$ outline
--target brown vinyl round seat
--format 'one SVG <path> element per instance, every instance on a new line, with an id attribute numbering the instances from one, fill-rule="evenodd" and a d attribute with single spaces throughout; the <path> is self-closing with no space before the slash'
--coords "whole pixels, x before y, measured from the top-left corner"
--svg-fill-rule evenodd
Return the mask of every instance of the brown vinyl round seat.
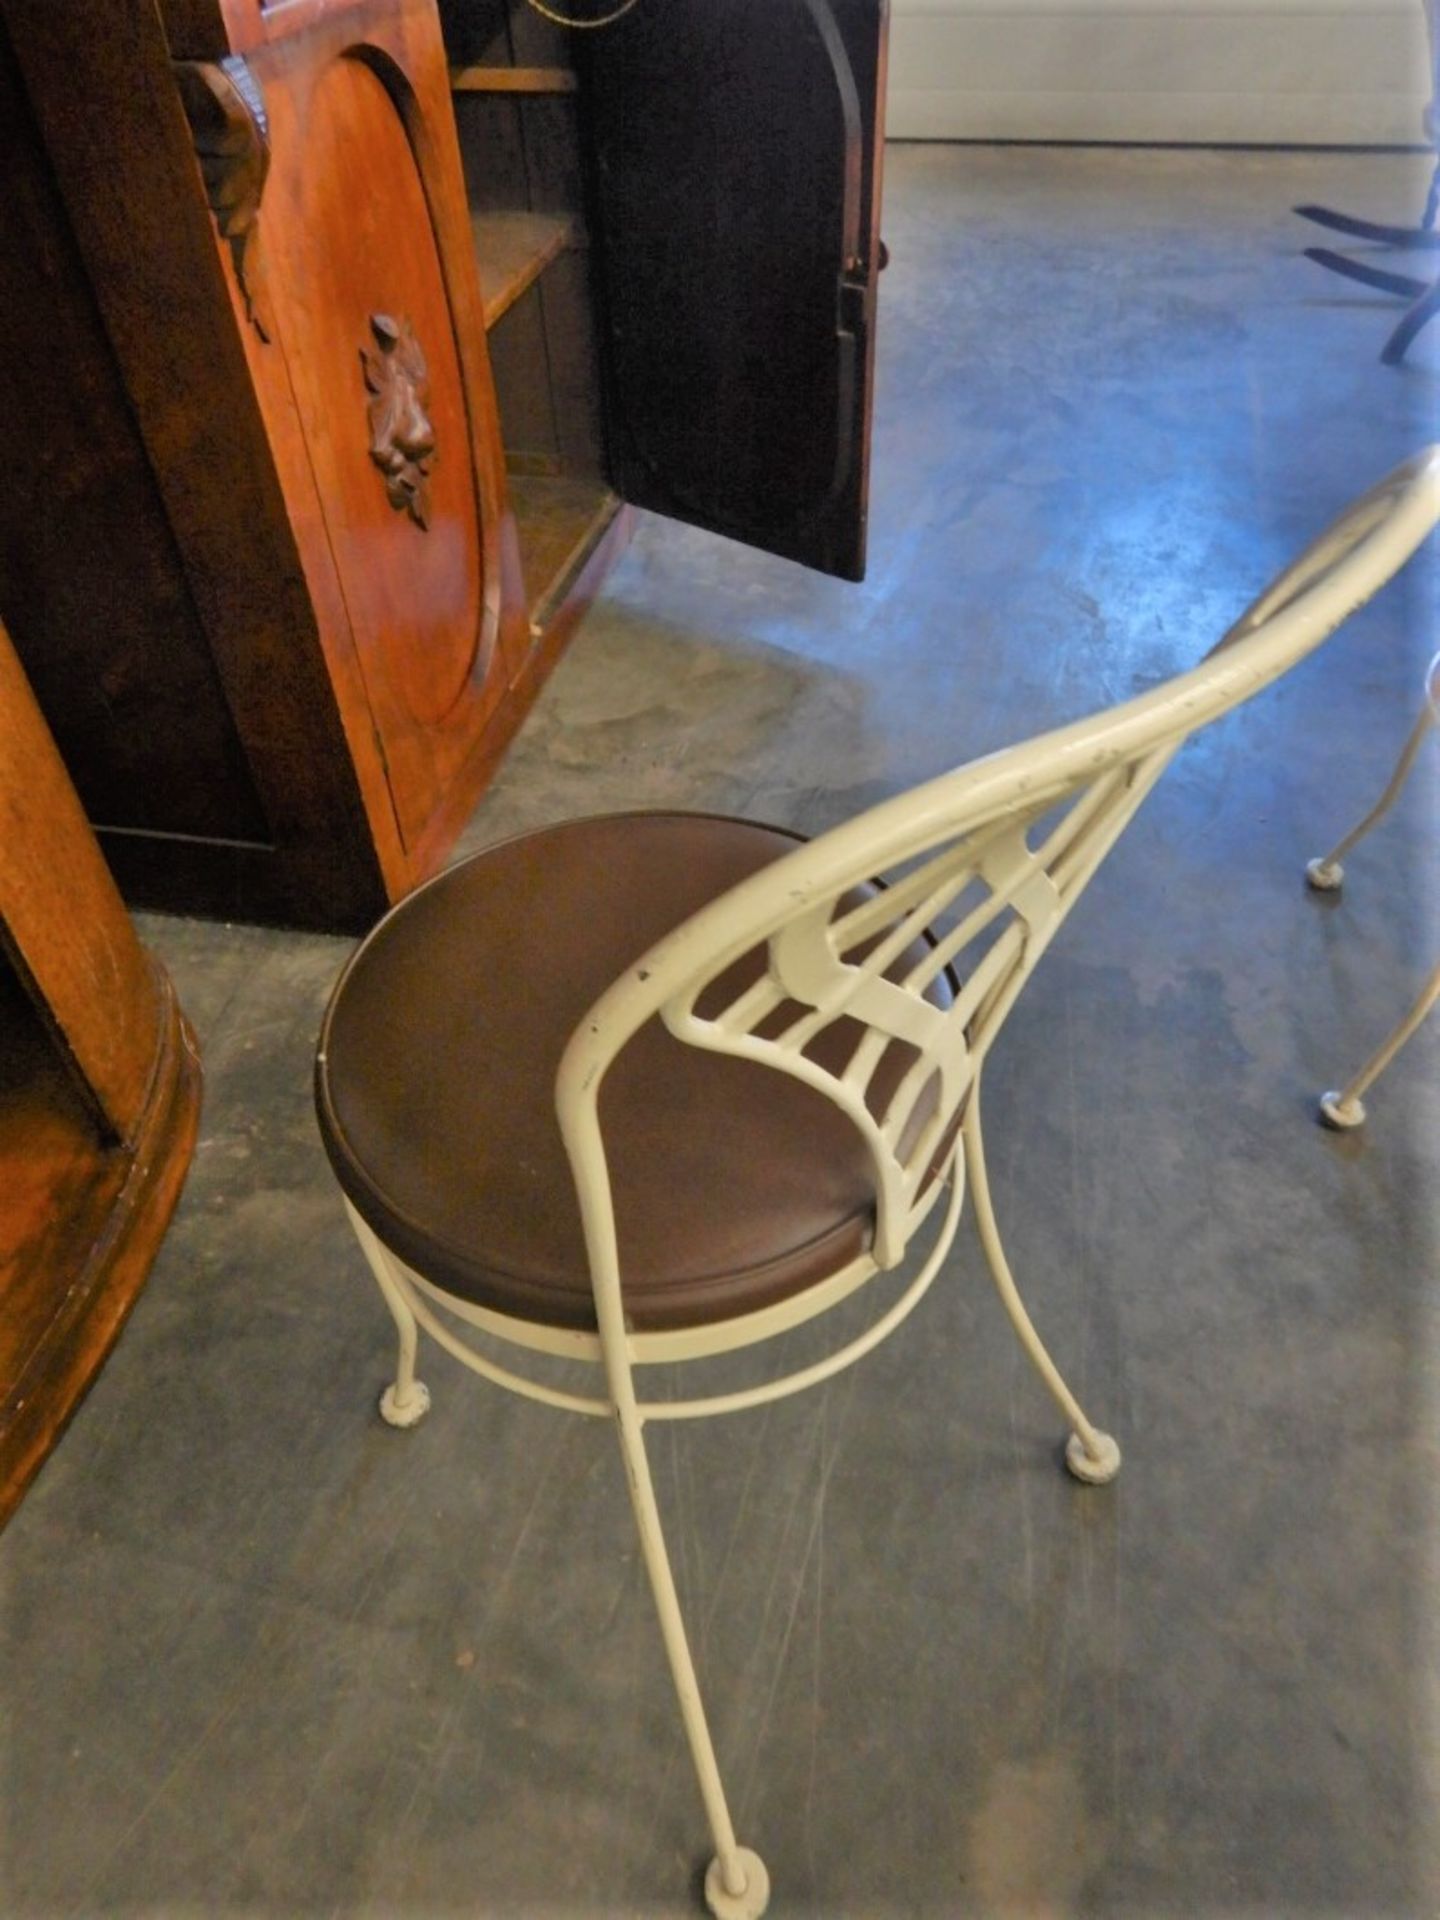
<path id="1" fill-rule="evenodd" d="M 460 1298 L 534 1323 L 594 1329 L 592 1286 L 571 1172 L 553 1107 L 556 1070 L 567 1041 L 590 1005 L 647 948 L 716 896 L 793 849 L 798 836 L 742 820 L 696 814 L 647 812 L 577 820 L 517 837 L 456 865 L 398 904 L 357 950 L 338 982 L 323 1027 L 317 1061 L 317 1104 L 323 1140 L 342 1189 L 380 1239 L 422 1276 Z M 876 1192 L 869 1152 L 854 1124 L 824 1095 L 773 1068 L 684 1045 L 653 1019 L 622 1052 L 605 1080 L 600 1109 L 615 1198 L 626 1313 L 637 1332 L 670 1329 L 730 1318 L 792 1296 L 864 1254 L 873 1236 Z M 860 1029 L 840 1021 L 819 1043 L 842 1062 Z"/>

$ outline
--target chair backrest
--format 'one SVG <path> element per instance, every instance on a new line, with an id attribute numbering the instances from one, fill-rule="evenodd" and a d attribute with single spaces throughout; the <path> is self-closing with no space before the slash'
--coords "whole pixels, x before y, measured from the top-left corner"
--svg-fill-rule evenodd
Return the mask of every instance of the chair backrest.
<path id="1" fill-rule="evenodd" d="M 614 1272 L 614 1231 L 597 1109 L 604 1070 L 639 1027 L 656 1013 L 682 1042 L 760 1062 L 812 1085 L 847 1113 L 871 1148 L 877 1195 L 875 1258 L 883 1268 L 899 1261 L 986 1053 L 1030 972 L 1096 870 L 1184 739 L 1282 675 L 1392 576 L 1440 519 L 1440 447 L 1404 464 L 1351 507 L 1255 601 L 1197 668 L 1133 700 L 984 758 L 888 801 L 789 853 L 703 909 L 644 956 L 596 1003 L 571 1040 L 557 1078 L 557 1110 L 572 1160 L 598 1292 Z M 857 1023 L 844 1065 L 815 1059 L 817 1037 L 840 1020 Z M 763 951 L 762 974 L 735 962 Z"/>

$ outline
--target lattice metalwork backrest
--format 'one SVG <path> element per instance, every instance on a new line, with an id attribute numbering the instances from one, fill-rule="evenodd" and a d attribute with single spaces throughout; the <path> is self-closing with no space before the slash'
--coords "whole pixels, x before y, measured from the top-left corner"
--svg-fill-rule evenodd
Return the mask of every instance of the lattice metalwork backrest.
<path id="1" fill-rule="evenodd" d="M 1440 518 L 1440 449 L 1428 449 L 1353 504 L 1248 609 L 1198 667 L 1149 693 L 931 781 L 808 843 L 739 885 L 655 947 L 594 1006 L 570 1043 L 557 1082 L 557 1110 L 574 1169 L 599 1291 L 617 1284 L 613 1218 L 598 1111 L 599 1086 L 609 1063 L 640 1026 L 657 1014 L 683 1042 L 760 1062 L 812 1085 L 847 1113 L 869 1144 L 876 1174 L 878 1262 L 894 1264 L 950 1147 L 978 1068 L 1029 973 L 1079 895 L 1184 739 L 1279 677 L 1390 577 Z"/>
<path id="2" fill-rule="evenodd" d="M 660 1015 L 677 1038 L 700 1047 L 754 1060 L 814 1085 L 848 1114 L 872 1150 L 878 1204 L 876 1258 L 886 1267 L 901 1258 L 917 1208 L 952 1143 L 978 1065 L 1039 955 L 1174 751 L 1168 747 L 1070 789 L 948 834 L 889 874 L 866 871 L 862 850 L 820 897 L 789 907 L 764 937 L 760 977 L 732 986 L 733 976 L 756 970 L 733 965 L 728 952 L 664 1002 Z"/>

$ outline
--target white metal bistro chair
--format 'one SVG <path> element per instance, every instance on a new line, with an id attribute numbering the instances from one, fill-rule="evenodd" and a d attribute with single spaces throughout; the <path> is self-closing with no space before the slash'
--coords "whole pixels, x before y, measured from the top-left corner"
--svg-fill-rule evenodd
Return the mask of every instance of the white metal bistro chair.
<path id="1" fill-rule="evenodd" d="M 1305 874 L 1311 888 L 1319 892 L 1337 892 L 1344 882 L 1343 858 L 1388 814 L 1409 779 L 1427 735 L 1440 721 L 1440 657 L 1438 653 L 1431 661 L 1425 678 L 1424 697 L 1418 718 L 1402 748 L 1389 781 L 1375 805 L 1326 854 L 1308 861 Z M 1318 1103 L 1319 1119 L 1336 1130 L 1352 1130 L 1364 1125 L 1368 1114 L 1363 1097 L 1419 1028 L 1440 999 L 1440 968 L 1438 964 L 1400 1020 L 1343 1088 L 1327 1090 Z"/>
<path id="2" fill-rule="evenodd" d="M 316 1066 L 322 1134 L 360 1240 L 399 1331 L 399 1368 L 380 1405 L 387 1422 L 408 1427 L 430 1404 L 415 1367 L 419 1328 L 484 1377 L 556 1407 L 615 1420 L 642 1548 L 714 1845 L 705 1898 L 720 1920 L 760 1915 L 769 1894 L 764 1863 L 736 1840 L 700 1697 L 647 1463 L 645 1425 L 748 1409 L 830 1377 L 876 1345 L 913 1310 L 941 1267 L 970 1184 L 981 1241 L 1009 1318 L 1070 1427 L 1065 1461 L 1081 1481 L 1108 1482 L 1121 1464 L 1117 1443 L 1087 1417 L 1039 1340 L 1015 1286 L 992 1211 L 981 1128 L 980 1079 L 987 1054 L 1027 978 L 1068 912 L 1184 739 L 1279 677 L 1390 577 L 1440 517 L 1440 449 L 1431 449 L 1354 504 L 1237 622 L 1202 665 L 1154 691 L 933 780 L 810 842 L 748 822 L 685 814 L 636 814 L 570 822 L 490 848 L 419 889 L 384 918 L 345 967 L 325 1018 Z M 913 1276 L 874 1288 L 875 1317 L 827 1353 L 738 1390 L 655 1399 L 641 1385 L 645 1367 L 750 1349 L 820 1315 L 900 1264 L 927 1224 L 930 1242 Z M 520 1369 L 526 1353 L 590 1361 L 601 1371 L 593 1392 L 571 1391 Z"/>

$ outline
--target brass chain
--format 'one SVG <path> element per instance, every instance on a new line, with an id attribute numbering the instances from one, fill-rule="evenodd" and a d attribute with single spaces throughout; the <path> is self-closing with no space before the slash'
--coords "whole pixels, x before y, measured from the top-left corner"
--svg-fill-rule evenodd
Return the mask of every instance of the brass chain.
<path id="1" fill-rule="evenodd" d="M 638 4 L 638 0 L 624 0 L 609 13 L 593 19 L 582 19 L 570 17 L 554 10 L 542 0 L 527 0 L 533 10 L 552 23 L 571 29 L 586 30 L 606 27 L 618 21 Z"/>

